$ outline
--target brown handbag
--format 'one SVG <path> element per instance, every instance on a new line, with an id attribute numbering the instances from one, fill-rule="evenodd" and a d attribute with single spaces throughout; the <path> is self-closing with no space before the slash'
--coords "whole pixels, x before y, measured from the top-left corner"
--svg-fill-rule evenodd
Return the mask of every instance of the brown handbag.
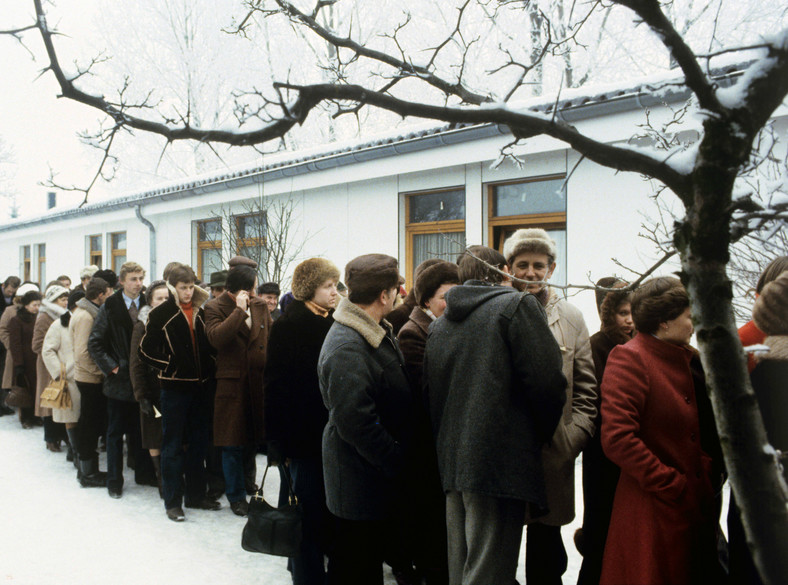
<path id="1" fill-rule="evenodd" d="M 66 375 L 65 368 L 61 362 L 61 375 L 56 379 L 51 380 L 42 392 L 40 399 L 40 406 L 43 408 L 60 409 L 71 409 L 72 403 L 66 380 Z"/>
<path id="2" fill-rule="evenodd" d="M 32 408 L 34 405 L 34 396 L 28 389 L 23 387 L 12 385 L 5 399 L 5 404 L 10 407 L 17 408 Z"/>

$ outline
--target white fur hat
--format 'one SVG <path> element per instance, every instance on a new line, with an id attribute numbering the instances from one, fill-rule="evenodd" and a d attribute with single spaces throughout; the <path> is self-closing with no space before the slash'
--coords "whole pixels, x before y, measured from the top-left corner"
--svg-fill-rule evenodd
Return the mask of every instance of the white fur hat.
<path id="1" fill-rule="evenodd" d="M 49 302 L 54 302 L 60 297 L 69 294 L 69 290 L 61 285 L 53 285 L 46 289 L 45 296 L 45 300 Z"/>
<path id="2" fill-rule="evenodd" d="M 526 252 L 532 252 L 545 254 L 549 256 L 553 261 L 557 261 L 557 247 L 555 242 L 544 229 L 538 228 L 524 228 L 516 231 L 504 242 L 503 254 L 509 264 L 519 254 Z"/>
<path id="3" fill-rule="evenodd" d="M 24 283 L 16 290 L 15 296 L 20 297 L 24 296 L 27 292 L 34 291 L 39 292 L 39 289 L 37 285 L 33 283 Z"/>

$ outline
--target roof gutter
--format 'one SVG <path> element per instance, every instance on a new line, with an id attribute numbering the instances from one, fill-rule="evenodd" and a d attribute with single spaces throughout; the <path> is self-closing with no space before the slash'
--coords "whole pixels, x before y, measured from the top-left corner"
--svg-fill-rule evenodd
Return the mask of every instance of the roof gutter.
<path id="1" fill-rule="evenodd" d="M 137 204 L 135 207 L 135 212 L 136 216 L 149 230 L 149 236 L 150 240 L 149 247 L 149 274 L 153 275 L 157 274 L 156 257 L 157 257 L 156 248 L 156 230 L 154 225 L 141 214 L 141 205 Z"/>

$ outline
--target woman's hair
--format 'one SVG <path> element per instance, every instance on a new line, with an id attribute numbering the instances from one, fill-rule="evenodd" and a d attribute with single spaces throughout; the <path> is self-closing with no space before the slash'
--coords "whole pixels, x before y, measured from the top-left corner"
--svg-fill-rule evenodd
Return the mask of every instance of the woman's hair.
<path id="1" fill-rule="evenodd" d="M 642 284 L 633 294 L 631 303 L 632 317 L 637 330 L 642 333 L 651 334 L 655 333 L 661 323 L 674 319 L 681 315 L 689 305 L 689 296 L 678 278 L 671 277 L 658 277 L 649 280 Z"/>
<path id="2" fill-rule="evenodd" d="M 145 297 L 147 304 L 151 304 L 154 292 L 162 287 L 166 288 L 167 284 L 164 280 L 156 280 L 150 283 L 145 292 Z"/>
<path id="3" fill-rule="evenodd" d="M 788 256 L 780 256 L 771 261 L 764 270 L 758 280 L 755 291 L 760 295 L 764 287 L 769 283 L 773 281 L 783 273 L 783 272 L 788 271 Z"/>
<path id="4" fill-rule="evenodd" d="M 179 263 L 171 268 L 167 277 L 167 282 L 174 287 L 179 283 L 184 283 L 191 284 L 196 282 L 197 278 L 193 270 L 190 266 Z"/>
<path id="5" fill-rule="evenodd" d="M 234 294 L 241 290 L 249 291 L 253 289 L 257 274 L 255 268 L 247 265 L 235 265 L 228 272 L 226 283 L 226 288 L 229 292 Z"/>
<path id="6" fill-rule="evenodd" d="M 21 301 L 21 305 L 24 307 L 35 301 L 41 301 L 43 297 L 40 292 L 36 291 L 28 291 L 22 296 Z"/>
<path id="7" fill-rule="evenodd" d="M 507 264 L 505 257 L 496 250 L 485 246 L 475 245 L 467 248 L 460 256 L 457 261 L 459 269 L 459 280 L 462 283 L 468 280 L 477 280 L 497 284 L 504 281 L 505 276 L 491 267 L 495 267 L 502 271 Z"/>

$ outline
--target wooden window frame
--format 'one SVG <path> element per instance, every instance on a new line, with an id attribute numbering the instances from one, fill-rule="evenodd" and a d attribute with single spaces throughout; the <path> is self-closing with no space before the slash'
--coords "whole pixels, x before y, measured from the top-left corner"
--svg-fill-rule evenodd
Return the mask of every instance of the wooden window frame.
<path id="1" fill-rule="evenodd" d="M 114 248 L 114 236 L 122 234 L 127 238 L 127 231 L 119 231 L 117 232 L 112 232 L 108 234 L 109 238 L 110 254 L 110 269 L 115 270 L 115 259 L 120 256 L 126 256 L 128 261 L 127 248 Z M 118 274 L 119 276 L 119 269 Z"/>
<path id="2" fill-rule="evenodd" d="M 23 282 L 31 281 L 32 259 L 32 245 L 22 245 L 22 266 Z"/>
<path id="3" fill-rule="evenodd" d="M 405 253 L 406 257 L 405 270 L 406 287 L 409 291 L 413 286 L 413 272 L 415 268 L 412 257 L 414 236 L 421 234 L 433 234 L 447 232 L 466 232 L 466 219 L 447 220 L 428 222 L 410 222 L 410 207 L 412 198 L 423 195 L 460 190 L 466 193 L 466 185 L 457 186 L 403 193 L 405 200 Z"/>
<path id="4" fill-rule="evenodd" d="M 216 222 L 218 221 L 220 226 L 220 236 L 221 234 L 221 218 L 207 218 L 209 219 L 198 220 L 195 222 L 196 226 L 197 254 L 197 277 L 204 282 L 208 282 L 210 275 L 204 274 L 203 259 L 203 250 L 222 250 L 222 239 L 216 240 L 200 240 L 200 234 L 201 226 L 207 223 Z"/>
<path id="5" fill-rule="evenodd" d="M 243 249 L 247 247 L 259 246 L 264 249 L 267 248 L 267 238 L 264 236 L 260 237 L 240 238 L 239 220 L 266 214 L 262 213 L 247 213 L 233 216 L 235 226 L 236 254 L 241 254 Z M 262 218 L 267 222 L 267 217 Z"/>
<path id="6" fill-rule="evenodd" d="M 567 178 L 564 174 L 555 174 L 491 183 L 487 183 L 488 215 L 488 245 L 502 253 L 507 227 L 514 227 L 537 226 L 546 230 L 555 229 L 567 229 L 567 211 L 501 216 L 494 216 L 495 188 L 502 185 L 521 184 Z M 500 228 L 497 240 L 495 234 L 496 228 Z"/>
<path id="7" fill-rule="evenodd" d="M 103 243 L 101 240 L 102 234 L 92 234 L 88 236 L 88 265 L 94 265 L 101 269 L 103 262 Z M 99 243 L 98 250 L 94 251 L 92 248 L 92 238 L 99 238 Z"/>
<path id="8" fill-rule="evenodd" d="M 43 290 L 47 283 L 44 280 L 44 276 L 45 276 L 43 267 L 45 267 L 46 261 L 46 243 L 35 244 L 35 248 L 37 252 L 37 271 L 39 283 L 40 290 Z M 41 255 L 41 248 L 44 247 L 44 256 Z"/>

